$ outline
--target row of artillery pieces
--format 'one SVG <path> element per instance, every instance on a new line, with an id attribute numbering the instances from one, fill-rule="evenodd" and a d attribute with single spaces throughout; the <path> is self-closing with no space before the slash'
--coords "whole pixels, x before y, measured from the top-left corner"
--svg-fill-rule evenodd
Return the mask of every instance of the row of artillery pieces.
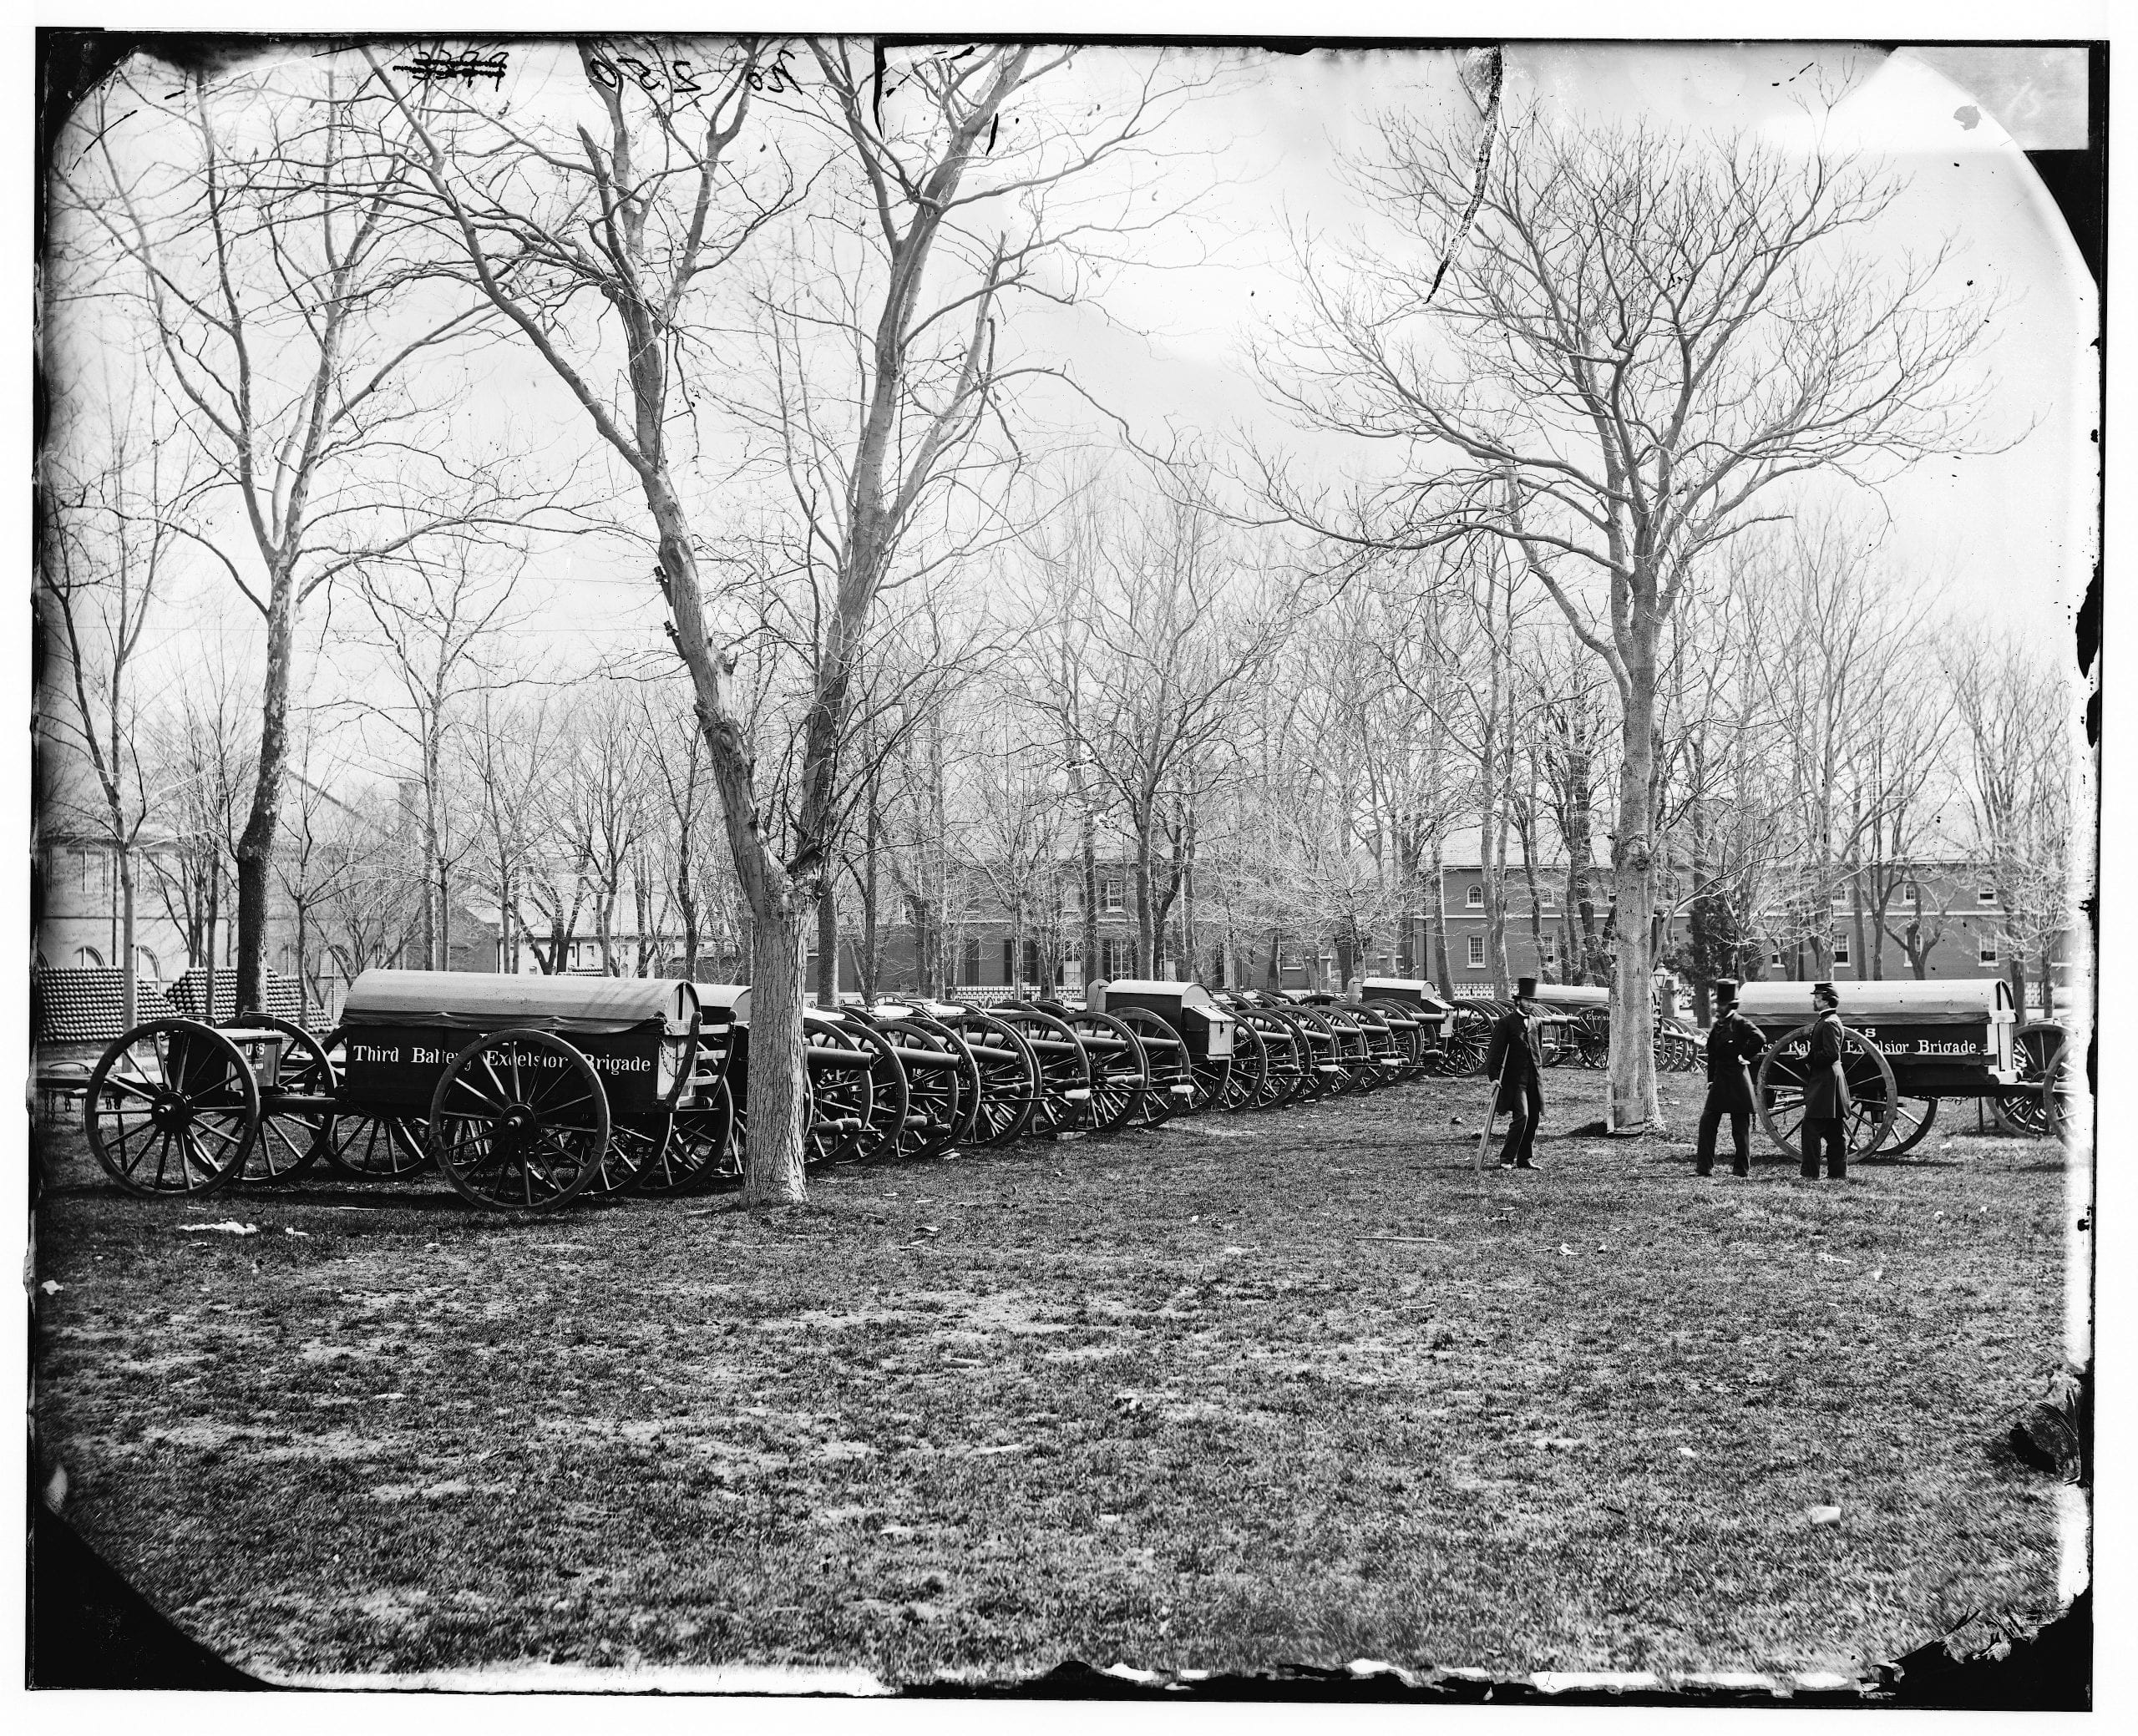
<path id="1" fill-rule="evenodd" d="M 750 989 L 656 979 L 506 976 L 373 969 L 351 985 L 340 1025 L 322 1040 L 292 1023 L 256 1015 L 220 1025 L 166 1017 L 137 1026 L 111 1044 L 82 1086 L 91 1150 L 119 1187 L 139 1195 L 199 1195 L 227 1185 L 281 1183 L 322 1164 L 353 1178 L 396 1179 L 436 1171 L 472 1203 L 503 1211 L 550 1210 L 584 1197 L 692 1192 L 739 1180 L 751 1106 Z M 1193 1115 L 1267 1111 L 1482 1070 L 1500 1002 L 1443 1000 L 1422 981 L 1367 979 L 1363 998 L 1208 990 L 1192 983 L 1119 980 L 1092 984 L 1082 1009 L 1044 999 L 978 1006 L 920 1000 L 804 1009 L 804 1124 L 808 1161 L 925 1160 L 1031 1137 L 1099 1136 Z M 2058 1131 L 2069 1087 L 2061 1031 L 2036 1025 L 2015 1033 L 2008 989 L 1989 979 L 1913 997 L 1905 1055 L 1893 1032 L 1851 1035 L 1852 1153 L 1896 1155 L 1921 1141 L 1943 1095 L 1989 1099 L 2009 1131 Z M 1802 1108 L 1803 986 L 1769 984 L 1783 995 L 1756 1075 L 1761 1122 L 1777 1145 L 1793 1151 Z M 1610 1040 L 1603 989 L 1550 988 L 1538 1035 L 1547 1065 L 1602 1065 Z M 1666 1067 L 1700 1065 L 1700 1034 L 1659 1019 L 1655 1052 Z"/>

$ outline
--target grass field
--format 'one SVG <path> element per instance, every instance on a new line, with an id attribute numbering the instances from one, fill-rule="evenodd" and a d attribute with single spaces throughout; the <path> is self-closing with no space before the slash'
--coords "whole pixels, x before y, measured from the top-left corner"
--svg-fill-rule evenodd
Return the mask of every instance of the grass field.
<path id="1" fill-rule="evenodd" d="M 531 1224 L 469 1212 L 440 1184 L 379 1190 L 322 1182 L 186 1205 L 117 1195 L 72 1131 L 49 1141 L 37 1253 L 39 1455 L 68 1473 L 68 1517 L 149 1598 L 232 1662 L 263 1673 L 398 1672 L 540 1661 L 615 1666 L 720 1663 L 863 1667 L 891 1682 L 1036 1674 L 1062 1662 L 1232 1671 L 1376 1658 L 1425 1670 L 1854 1670 L 1943 1632 L 1977 1610 L 2049 1615 L 2058 1584 L 2054 1488 L 1995 1445 L 2009 1410 L 2036 1397 L 2061 1343 L 2064 1178 L 2049 1145 L 1938 1131 L 1915 1160 L 1812 1185 L 1764 1151 L 1749 1181 L 1692 1177 L 1689 1146 L 1551 1137 L 1595 1112 L 1595 1076 L 1556 1076 L 1538 1174 L 1470 1173 L 1482 1084 L 1435 1082 L 1301 1111 L 817 1177 L 809 1207 L 752 1217 L 715 1200 L 585 1207 Z M 1689 1130 L 1697 1084 L 1670 1077 L 1667 1101 Z M 258 1233 L 181 1232 L 232 1217 Z"/>

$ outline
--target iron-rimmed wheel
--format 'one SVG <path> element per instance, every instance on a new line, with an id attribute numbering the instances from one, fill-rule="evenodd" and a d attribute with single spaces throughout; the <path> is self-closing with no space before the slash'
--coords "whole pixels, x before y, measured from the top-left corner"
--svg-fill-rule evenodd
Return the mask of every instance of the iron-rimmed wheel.
<path id="1" fill-rule="evenodd" d="M 588 1197 L 618 1195 L 640 1188 L 646 1175 L 657 1165 L 673 1137 L 674 1115 L 670 1111 L 655 1111 L 632 1116 L 613 1116 L 608 1146 L 594 1178 L 586 1189 Z"/>
<path id="2" fill-rule="evenodd" d="M 1361 1003 L 1364 1009 L 1374 1014 L 1388 1033 L 1396 1065 L 1391 1075 L 1391 1081 L 1414 1080 L 1425 1070 L 1426 1049 L 1425 1025 L 1414 1010 L 1398 1002 L 1371 1000 Z"/>
<path id="3" fill-rule="evenodd" d="M 915 1010 L 906 1014 L 906 1022 L 947 1044 L 955 1061 L 958 1087 L 958 1117 L 946 1150 L 975 1143 L 980 1129 L 980 1101 L 984 1084 L 980 1065 L 960 1030 L 950 1024 Z"/>
<path id="4" fill-rule="evenodd" d="M 1339 1096 L 1350 1092 L 1355 1080 L 1346 1060 L 1340 1035 L 1320 1009 L 1309 1005 L 1293 1005 L 1284 1013 L 1301 1035 L 1305 1062 L 1302 1096 L 1310 1101 Z"/>
<path id="5" fill-rule="evenodd" d="M 741 1177 L 730 1149 L 734 1124 L 732 1099 L 726 1078 L 702 1091 L 698 1100 L 673 1111 L 671 1134 L 663 1147 L 639 1171 L 637 1192 L 654 1197 L 682 1194 Z"/>
<path id="6" fill-rule="evenodd" d="M 951 1033 L 924 1016 L 902 1008 L 869 1013 L 872 1030 L 894 1048 L 907 1089 L 909 1102 L 892 1151 L 900 1157 L 924 1162 L 942 1156 L 955 1148 L 965 1126 L 970 1089 L 966 1082 L 970 1060 Z"/>
<path id="7" fill-rule="evenodd" d="M 844 1161 L 863 1152 L 877 1137 L 876 1051 L 858 1035 L 864 1028 L 857 1021 L 850 1025 L 812 1014 L 804 1020 L 807 1162 L 824 1163 Z M 747 1097 L 736 1118 L 738 1147 L 747 1134 Z"/>
<path id="8" fill-rule="evenodd" d="M 523 1027 L 485 1033 L 453 1057 L 438 1081 L 430 1108 L 429 1141 L 432 1153 L 455 1190 L 479 1207 L 507 1211 L 551 1211 L 570 1202 L 598 1182 L 610 1141 L 610 1121 L 605 1088 L 590 1061 L 573 1045 L 553 1034 Z"/>
<path id="9" fill-rule="evenodd" d="M 1269 1047 L 1260 1030 L 1234 1011 L 1233 1030 L 1233 1052 L 1223 1089 L 1218 1099 L 1218 1107 L 1225 1112 L 1237 1113 L 1254 1108 L 1265 1085 L 1269 1065 Z"/>
<path id="10" fill-rule="evenodd" d="M 976 1119 L 968 1142 L 982 1148 L 1001 1145 L 1021 1136 L 1031 1122 L 1040 1101 L 1041 1073 L 1039 1060 L 1022 1035 L 1011 1025 L 983 1013 L 969 1010 L 960 1018 L 958 1031 L 978 1070 L 980 1082 Z"/>
<path id="11" fill-rule="evenodd" d="M 1029 1006 L 1006 1005 L 996 1008 L 992 1016 L 1016 1032 L 1034 1055 L 1040 1069 L 1040 1088 L 1027 1130 L 1033 1136 L 1047 1136 L 1077 1129 L 1084 1116 L 1092 1085 L 1088 1057 L 1072 1030 L 1060 1020 Z"/>
<path id="12" fill-rule="evenodd" d="M 108 1048 L 91 1074 L 85 1093 L 84 1125 L 91 1150 L 113 1181 L 127 1192 L 143 1197 L 205 1193 L 224 1186 L 240 1172 L 260 1129 L 261 1106 L 256 1079 L 241 1050 L 219 1031 L 197 1021 L 175 1017 L 147 1021 L 124 1033 Z"/>
<path id="13" fill-rule="evenodd" d="M 1918 1146 L 1933 1128 L 1941 1100 L 1933 1097 L 1925 1098 L 1901 1095 L 1896 1098 L 1893 1119 L 1887 1136 L 1872 1156 L 1881 1157 L 1897 1157 Z"/>
<path id="14" fill-rule="evenodd" d="M 426 1116 L 423 1112 L 383 1114 L 337 1111 L 331 1136 L 322 1148 L 322 1156 L 328 1166 L 352 1178 L 398 1180 L 421 1172 L 432 1166 Z M 337 1081 L 347 1078 L 347 1045 L 352 1028 L 342 1025 L 321 1041 Z"/>
<path id="15" fill-rule="evenodd" d="M 1150 1087 L 1150 1060 L 1132 1026 L 1117 1015 L 1062 1009 L 1053 1015 L 1067 1025 L 1084 1047 L 1084 1065 L 1091 1069 L 1091 1095 L 1069 1125 L 1087 1133 L 1113 1133 L 1144 1108 L 1144 1094 Z"/>
<path id="16" fill-rule="evenodd" d="M 317 1163 L 334 1141 L 336 1112 L 332 1109 L 278 1107 L 281 1094 L 310 1098 L 332 1098 L 336 1095 L 337 1074 L 324 1045 L 301 1025 L 269 1015 L 251 1014 L 235 1019 L 224 1029 L 271 1029 L 286 1038 L 277 1069 L 275 1091 L 263 1094 L 261 1130 L 246 1157 L 240 1179 L 244 1184 L 274 1184 L 293 1177 Z"/>
<path id="17" fill-rule="evenodd" d="M 1890 1065 L 1878 1047 L 1854 1030 L 1843 1029 L 1843 1068 L 1852 1105 L 1844 1120 L 1844 1150 L 1851 1162 L 1867 1156 L 1889 1132 L 1894 1116 L 1897 1092 Z M 1777 1147 L 1801 1159 L 1806 1044 L 1816 1025 L 1807 1022 L 1770 1044 L 1759 1060 L 1755 1082 L 1758 1112 L 1762 1128 Z"/>
<path id="18" fill-rule="evenodd" d="M 873 1098 L 860 1137 L 852 1153 L 858 1161 L 899 1156 L 910 1131 L 909 1120 L 913 1112 L 910 1081 L 896 1045 L 865 1019 L 847 1020 L 844 1028 L 854 1041 L 869 1053 L 869 1076 Z"/>
<path id="19" fill-rule="evenodd" d="M 1443 1076 L 1458 1076 L 1482 1072 L 1494 1019 L 1481 1005 L 1467 1001 L 1457 1003 L 1452 1010 L 1452 1024 L 1434 1070 Z"/>
<path id="20" fill-rule="evenodd" d="M 2014 1034 L 2013 1056 L 2019 1078 L 2015 1086 L 1999 1091 L 1994 1100 L 1996 1122 L 2001 1131 L 2025 1136 L 2046 1136 L 2055 1130 L 2051 1121 L 2058 1095 L 2053 1088 L 2062 1072 L 2068 1040 L 2064 1027 L 2054 1021 L 2037 1020 L 2019 1027 Z"/>
<path id="21" fill-rule="evenodd" d="M 1259 1111 L 1283 1108 L 1310 1090 L 1307 1070 L 1309 1051 L 1305 1033 L 1284 1011 L 1264 1005 L 1240 1009 L 1239 1016 L 1244 1023 L 1253 1026 L 1264 1045 L 1266 1060 L 1262 1082 L 1253 1106 Z"/>

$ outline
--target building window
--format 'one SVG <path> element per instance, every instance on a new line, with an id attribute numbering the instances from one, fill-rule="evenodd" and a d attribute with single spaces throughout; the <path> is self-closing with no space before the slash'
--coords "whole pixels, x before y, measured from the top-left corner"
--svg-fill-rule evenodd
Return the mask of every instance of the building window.
<path id="1" fill-rule="evenodd" d="M 1543 943 L 1540 956 L 1541 965 L 1547 970 L 1556 969 L 1558 962 L 1556 942 L 1548 939 Z"/>
<path id="2" fill-rule="evenodd" d="M 1835 936 L 1831 943 L 1831 963 L 1836 965 L 1849 964 L 1852 961 L 1849 939 L 1841 936 Z"/>
<path id="3" fill-rule="evenodd" d="M 1472 969 L 1482 969 L 1485 963 L 1485 938 L 1478 934 L 1468 937 L 1467 948 L 1467 965 Z"/>
<path id="4" fill-rule="evenodd" d="M 138 977 L 151 982 L 160 981 L 160 964 L 154 954 L 147 948 L 137 948 L 136 959 L 136 970 Z"/>
<path id="5" fill-rule="evenodd" d="M 1133 969 L 1132 946 L 1125 939 L 1109 938 L 1101 942 L 1101 954 L 1103 975 L 1109 980 L 1131 976 Z"/>
<path id="6" fill-rule="evenodd" d="M 1125 878 L 1116 875 L 1101 876 L 1099 885 L 1101 910 L 1107 912 L 1122 912 L 1125 908 Z"/>
<path id="7" fill-rule="evenodd" d="M 96 949 L 91 947 L 83 946 L 76 948 L 74 954 L 74 967 L 78 969 L 102 969 L 104 961 Z"/>
<path id="8" fill-rule="evenodd" d="M 1481 908 L 1484 903 L 1483 892 L 1481 885 L 1472 885 L 1468 888 L 1466 898 L 1466 907 L 1471 908 Z"/>
<path id="9" fill-rule="evenodd" d="M 1781 949 L 1777 947 L 1770 951 L 1770 967 L 1778 969 L 1781 966 L 1782 959 Z"/>
<path id="10" fill-rule="evenodd" d="M 1999 950 L 1998 942 L 1993 939 L 1987 939 L 1980 942 L 1978 947 L 1978 963 L 1994 965 L 1999 962 Z"/>
<path id="11" fill-rule="evenodd" d="M 1994 906 L 1997 902 L 1997 891 L 1994 886 L 1983 886 L 1978 888 L 1977 895 L 1978 906 Z"/>
<path id="12" fill-rule="evenodd" d="M 1039 945 L 1036 939 L 1028 939 L 1024 941 L 1022 976 L 1024 980 L 1035 984 L 1041 983 L 1041 964 Z"/>
<path id="13" fill-rule="evenodd" d="M 978 937 L 968 937 L 962 943 L 959 974 L 960 985 L 973 986 L 979 984 L 980 975 L 980 944 Z"/>
<path id="14" fill-rule="evenodd" d="M 1907 887 L 1905 893 L 1905 900 L 1909 905 L 1919 907 L 1923 901 L 1922 888 L 1919 883 L 1912 883 Z"/>

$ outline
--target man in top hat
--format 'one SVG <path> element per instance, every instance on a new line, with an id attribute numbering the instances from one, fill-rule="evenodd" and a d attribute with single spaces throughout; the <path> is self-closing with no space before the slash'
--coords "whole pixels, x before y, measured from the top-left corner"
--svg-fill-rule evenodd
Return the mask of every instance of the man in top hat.
<path id="1" fill-rule="evenodd" d="M 1813 986 L 1812 1000 L 1816 1018 L 1810 1038 L 1805 1068 L 1801 1173 L 1805 1179 L 1818 1178 L 1818 1152 L 1824 1146 L 1828 1179 L 1846 1179 L 1846 1117 L 1852 1104 L 1843 1065 L 1846 1050 L 1837 992 L 1830 982 Z"/>
<path id="2" fill-rule="evenodd" d="M 1750 1069 L 1766 1047 L 1762 1033 L 1738 1010 L 1738 982 L 1723 978 L 1712 984 L 1717 1011 L 1706 1040 L 1707 1094 L 1698 1130 L 1695 1174 L 1705 1177 L 1711 1173 L 1721 1118 L 1728 1114 L 1733 1136 L 1733 1175 L 1749 1176 L 1749 1129 L 1755 1103 Z"/>
<path id="3" fill-rule="evenodd" d="M 1533 1141 L 1543 1106 L 1541 1088 L 1541 1047 L 1538 1033 L 1537 979 L 1525 976 L 1517 980 L 1514 1009 L 1495 1024 L 1487 1058 L 1487 1074 L 1498 1082 L 1492 1113 L 1508 1112 L 1511 1119 L 1500 1159 L 1501 1167 L 1533 1170 Z"/>

